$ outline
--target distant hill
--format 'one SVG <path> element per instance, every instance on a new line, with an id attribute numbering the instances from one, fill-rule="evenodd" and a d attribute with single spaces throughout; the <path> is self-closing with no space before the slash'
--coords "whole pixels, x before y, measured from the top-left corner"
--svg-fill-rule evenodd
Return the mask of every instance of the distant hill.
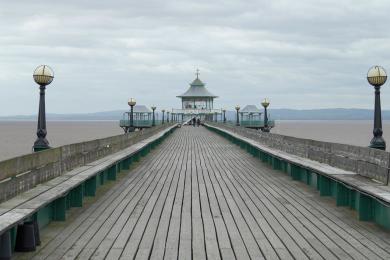
<path id="1" fill-rule="evenodd" d="M 108 111 L 91 113 L 69 114 L 52 114 L 48 113 L 46 116 L 47 120 L 91 120 L 89 121 L 98 120 L 118 120 L 122 118 L 122 114 L 128 111 L 122 110 L 116 110 L 112 111 Z M 0 117 L 0 120 L 17 120 L 24 121 L 35 120 L 37 119 L 37 115 L 17 115 L 15 116 L 6 116 Z"/>
<path id="2" fill-rule="evenodd" d="M 307 110 L 285 109 L 269 109 L 270 118 L 278 120 L 369 120 L 373 119 L 374 111 L 369 109 L 352 109 L 337 108 L 333 109 L 313 109 Z M 382 110 L 382 118 L 385 120 L 390 120 L 390 110 Z M 229 111 L 227 115 L 228 120 L 233 120 L 236 114 L 232 111 Z"/>
<path id="3" fill-rule="evenodd" d="M 368 120 L 373 119 L 373 110 L 365 109 L 350 109 L 336 108 L 334 109 L 313 109 L 307 110 L 285 109 L 269 109 L 270 118 L 278 120 Z M 118 120 L 122 118 L 122 114 L 128 110 L 115 110 L 114 111 L 110 111 L 90 113 L 70 114 L 47 114 L 47 120 L 99 120 Z M 6 116 L 0 117 L 2 121 L 9 120 L 28 121 L 37 119 L 37 115 L 18 115 L 14 116 Z M 385 120 L 390 120 L 390 110 L 382 110 L 382 118 Z M 228 120 L 235 120 L 235 111 L 227 111 L 226 116 Z"/>
<path id="4" fill-rule="evenodd" d="M 271 109 L 269 113 L 273 119 L 279 119 L 284 120 L 288 119 L 297 120 L 366 120 L 373 119 L 374 111 L 369 109 L 350 109 L 337 108 L 333 109 L 320 109 L 304 110 L 282 109 Z M 390 120 L 390 110 L 382 110 L 382 118 Z"/>

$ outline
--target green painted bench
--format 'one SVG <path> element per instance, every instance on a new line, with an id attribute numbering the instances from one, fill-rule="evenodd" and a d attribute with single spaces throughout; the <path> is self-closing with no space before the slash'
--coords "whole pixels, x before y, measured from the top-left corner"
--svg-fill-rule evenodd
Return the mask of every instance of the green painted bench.
<path id="1" fill-rule="evenodd" d="M 64 221 L 66 217 L 66 211 L 72 207 L 82 207 L 84 196 L 95 196 L 97 188 L 109 180 L 115 180 L 117 175 L 120 171 L 128 169 L 133 161 L 139 161 L 140 157 L 145 156 L 156 146 L 170 133 L 178 126 L 173 125 L 148 138 L 137 143 L 121 151 L 92 162 L 68 172 L 47 182 L 38 185 L 32 189 L 0 204 L 0 259 L 6 259 L 15 248 L 19 251 L 30 251 L 35 249 L 35 246 L 39 244 L 39 229 L 45 226 L 51 221 Z M 18 239 L 18 229 L 26 223 L 33 225 L 35 242 L 28 246 L 20 246 L 16 245 L 25 238 Z"/>
<path id="2" fill-rule="evenodd" d="M 358 173 L 344 170 L 322 163 L 283 152 L 266 146 L 252 139 L 244 137 L 240 135 L 225 129 L 211 125 L 205 124 L 207 128 L 219 134 L 245 149 L 254 156 L 271 165 L 273 169 L 282 171 L 290 175 L 293 180 L 301 181 L 317 189 L 321 196 L 330 196 L 334 197 L 338 206 L 346 206 L 357 211 L 359 220 L 366 221 L 372 221 L 390 230 L 390 186 L 384 184 L 360 175 Z"/>

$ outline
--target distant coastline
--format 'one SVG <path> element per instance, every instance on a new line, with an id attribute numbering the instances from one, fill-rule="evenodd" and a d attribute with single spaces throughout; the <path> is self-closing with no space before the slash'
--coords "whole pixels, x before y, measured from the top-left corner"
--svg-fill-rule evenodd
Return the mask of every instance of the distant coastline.
<path id="1" fill-rule="evenodd" d="M 353 109 L 336 108 L 332 109 L 309 109 L 305 110 L 291 109 L 269 109 L 270 118 L 277 120 L 372 120 L 374 112 L 370 109 Z M 47 114 L 47 120 L 50 121 L 116 121 L 122 118 L 122 114 L 128 110 L 112 110 L 114 111 L 109 111 L 90 113 L 68 114 Z M 12 116 L 0 116 L 0 121 L 36 121 L 37 115 L 14 115 Z M 227 120 L 234 120 L 236 115 L 236 111 L 227 111 L 226 114 Z M 382 116 L 383 120 L 390 120 L 390 110 L 382 110 Z"/>

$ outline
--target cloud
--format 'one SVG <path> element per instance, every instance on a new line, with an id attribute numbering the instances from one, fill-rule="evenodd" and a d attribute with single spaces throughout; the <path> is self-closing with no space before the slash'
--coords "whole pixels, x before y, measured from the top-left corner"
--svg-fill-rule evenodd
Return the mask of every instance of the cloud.
<path id="1" fill-rule="evenodd" d="M 300 108 L 351 107 L 370 109 L 373 105 L 373 90 L 366 81 L 365 76 L 369 67 L 377 63 L 390 70 L 390 32 L 387 27 L 390 22 L 388 1 L 331 0 L 273 1 L 246 0 L 187 1 L 183 0 L 149 1 L 69 1 L 58 3 L 52 1 L 40 0 L 36 1 L 16 1 L 2 2 L 0 8 L 1 29 L 0 42 L 0 115 L 36 113 L 38 104 L 38 88 L 32 80 L 32 72 L 39 64 L 47 64 L 53 67 L 56 77 L 47 92 L 47 110 L 53 113 L 66 113 L 89 112 L 125 108 L 128 97 L 136 97 L 139 103 L 164 107 L 180 107 L 180 102 L 175 96 L 185 91 L 194 76 L 195 68 L 200 67 L 202 80 L 206 82 L 209 90 L 219 96 L 217 104 L 226 107 L 232 107 L 236 104 L 257 104 L 265 97 L 269 97 L 273 107 Z M 382 107 L 389 109 L 390 91 L 386 85 L 382 89 Z"/>

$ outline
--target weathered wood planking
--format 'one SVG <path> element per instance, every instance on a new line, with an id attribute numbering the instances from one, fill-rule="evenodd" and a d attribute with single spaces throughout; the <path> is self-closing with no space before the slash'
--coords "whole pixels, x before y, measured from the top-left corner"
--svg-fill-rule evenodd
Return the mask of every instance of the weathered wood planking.
<path id="1" fill-rule="evenodd" d="M 273 170 L 248 153 L 215 134 L 201 127 L 183 127 L 167 138 L 165 142 L 148 156 L 125 178 L 57 233 L 50 242 L 42 245 L 36 253 L 36 259 L 75 259 L 164 259 L 341 259 L 390 259 L 390 233 L 374 225 L 356 220 L 351 210 L 336 206 L 331 200 L 319 196 L 316 191 L 298 182 L 292 181 L 287 175 Z M 50 227 L 42 233 L 50 232 Z"/>

